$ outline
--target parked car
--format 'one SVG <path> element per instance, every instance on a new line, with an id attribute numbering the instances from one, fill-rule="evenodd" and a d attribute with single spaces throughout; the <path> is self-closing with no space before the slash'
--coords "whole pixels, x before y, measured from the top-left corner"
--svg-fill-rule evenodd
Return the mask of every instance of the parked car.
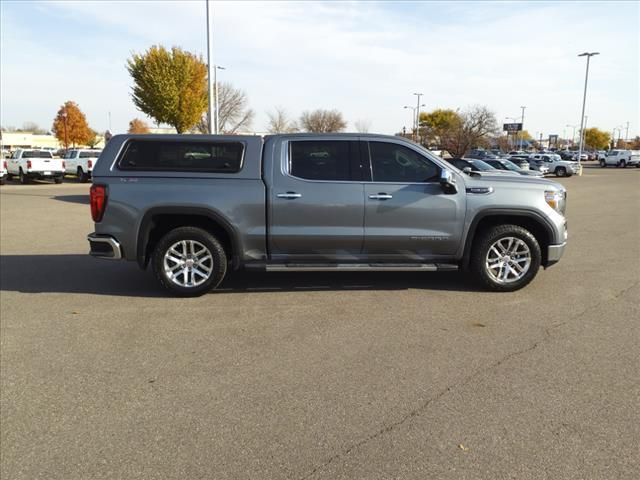
<path id="1" fill-rule="evenodd" d="M 101 150 L 83 149 L 73 149 L 68 151 L 64 157 L 65 165 L 65 171 L 67 175 L 75 175 L 81 183 L 86 183 L 91 178 L 91 174 L 101 152 Z"/>
<path id="2" fill-rule="evenodd" d="M 548 172 L 554 174 L 558 177 L 570 176 L 574 174 L 578 173 L 578 163 L 576 162 L 563 160 L 558 154 L 546 153 L 548 154 L 535 154 L 531 156 L 531 160 L 538 162 L 542 165 L 547 166 Z"/>
<path id="3" fill-rule="evenodd" d="M 640 151 L 624 150 L 615 149 L 608 152 L 604 158 L 600 160 L 600 167 L 613 166 L 624 168 L 627 166 L 633 166 L 640 167 Z"/>
<path id="4" fill-rule="evenodd" d="M 514 163 L 509 160 L 505 159 L 499 159 L 495 160 L 491 159 L 484 160 L 484 162 L 493 167 L 499 170 L 513 172 L 523 176 L 540 177 L 544 177 L 542 172 L 529 169 L 523 169 Z"/>
<path id="5" fill-rule="evenodd" d="M 507 157 L 507 161 L 508 160 L 515 164 L 519 167 L 524 170 L 528 170 L 530 169 L 530 165 L 528 160 L 529 156 L 528 154 L 521 154 L 517 155 L 511 155 Z M 545 173 L 547 172 L 542 172 Z"/>
<path id="6" fill-rule="evenodd" d="M 62 183 L 64 175 L 64 168 L 62 159 L 54 159 L 50 151 L 31 149 L 17 149 L 8 161 L 8 177 L 18 176 L 21 184 L 27 183 L 32 179 L 53 179 L 57 184 Z"/>
<path id="7" fill-rule="evenodd" d="M 549 180 L 507 175 L 466 175 L 422 147 L 400 137 L 360 134 L 294 134 L 265 136 L 115 135 L 108 143 L 94 169 L 89 201 L 96 231 L 88 236 L 91 256 L 136 261 L 141 268 L 151 266 L 159 283 L 175 295 L 198 296 L 218 286 L 229 268 L 272 271 L 428 271 L 465 269 L 489 290 L 514 291 L 528 284 L 536 275 L 540 266 L 548 267 L 560 259 L 567 243 L 565 187 Z"/>
<path id="8" fill-rule="evenodd" d="M 573 161 L 574 158 L 576 154 L 577 153 L 572 151 L 566 150 L 563 150 L 556 152 L 561 158 L 563 160 Z"/>
<path id="9" fill-rule="evenodd" d="M 599 162 L 603 161 L 601 160 L 606 160 L 607 151 L 598 151 L 596 160 Z"/>
<path id="10" fill-rule="evenodd" d="M 495 159 L 499 158 L 498 156 L 488 151 L 480 149 L 474 149 L 476 150 L 471 150 L 467 155 L 466 153 L 465 158 L 482 160 L 487 159 Z"/>
<path id="11" fill-rule="evenodd" d="M 517 174 L 513 172 L 510 172 L 497 169 L 484 161 L 476 159 L 464 158 L 455 158 L 449 159 L 447 161 L 465 173 L 472 173 L 485 172 L 486 174 L 507 175 L 516 176 Z"/>
<path id="12" fill-rule="evenodd" d="M 0 185 L 4 185 L 7 177 L 7 160 L 0 159 Z"/>

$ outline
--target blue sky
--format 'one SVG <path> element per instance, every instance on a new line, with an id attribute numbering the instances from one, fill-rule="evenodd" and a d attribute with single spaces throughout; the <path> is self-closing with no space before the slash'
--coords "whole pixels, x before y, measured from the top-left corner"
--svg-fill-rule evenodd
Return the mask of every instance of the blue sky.
<path id="1" fill-rule="evenodd" d="M 493 109 L 499 121 L 520 114 L 520 105 L 526 105 L 525 126 L 531 133 L 570 135 L 567 124 L 579 124 L 585 61 L 575 55 L 585 50 L 602 52 L 591 61 L 587 110 L 588 124 L 609 130 L 630 121 L 630 137 L 639 134 L 640 2 L 239 2 L 214 1 L 215 62 L 227 68 L 220 77 L 245 91 L 256 114 L 252 131 L 264 132 L 267 122 L 266 112 L 280 105 L 296 118 L 304 110 L 335 107 L 343 112 L 352 130 L 357 120 L 366 120 L 374 132 L 393 133 L 411 125 L 410 112 L 401 107 L 415 102 L 412 92 L 423 92 L 426 108 L 462 108 L 479 103 Z M 18 126 L 31 120 L 48 129 L 59 106 L 68 99 L 78 102 L 95 130 L 106 130 L 110 111 L 112 131 L 123 132 L 133 117 L 145 118 L 130 101 L 130 80 L 124 65 L 132 52 L 142 52 L 153 44 L 176 45 L 197 53 L 206 54 L 205 1 L 52 1 L 0 1 L 0 124 Z"/>

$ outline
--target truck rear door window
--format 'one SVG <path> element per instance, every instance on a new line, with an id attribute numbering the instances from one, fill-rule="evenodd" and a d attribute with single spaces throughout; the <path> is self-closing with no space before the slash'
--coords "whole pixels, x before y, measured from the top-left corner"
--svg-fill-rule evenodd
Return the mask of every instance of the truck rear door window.
<path id="1" fill-rule="evenodd" d="M 236 142 L 192 142 L 178 141 L 132 140 L 128 144 L 124 153 L 119 160 L 118 167 L 122 170 L 175 171 L 224 173 L 235 173 L 241 170 L 244 147 L 242 143 Z"/>
<path id="2" fill-rule="evenodd" d="M 293 176 L 304 179 L 327 181 L 352 181 L 351 166 L 351 149 L 354 142 L 340 141 L 319 140 L 317 141 L 294 141 L 290 143 L 289 173 Z"/>

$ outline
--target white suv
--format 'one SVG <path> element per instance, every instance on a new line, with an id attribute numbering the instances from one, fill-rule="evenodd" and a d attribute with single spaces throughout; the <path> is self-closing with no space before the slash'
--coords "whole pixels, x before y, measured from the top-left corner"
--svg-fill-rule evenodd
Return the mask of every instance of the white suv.
<path id="1" fill-rule="evenodd" d="M 570 176 L 578 173 L 578 162 L 564 160 L 557 154 L 546 153 L 544 154 L 536 154 L 531 156 L 532 159 L 537 162 L 548 167 L 550 173 L 554 174 L 558 177 Z"/>

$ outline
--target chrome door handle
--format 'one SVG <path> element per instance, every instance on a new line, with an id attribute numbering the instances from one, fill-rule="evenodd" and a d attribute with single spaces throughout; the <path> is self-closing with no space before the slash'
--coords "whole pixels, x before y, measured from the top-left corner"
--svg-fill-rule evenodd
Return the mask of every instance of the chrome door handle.
<path id="1" fill-rule="evenodd" d="M 380 194 L 375 194 L 369 195 L 369 199 L 382 200 L 392 199 L 393 197 L 392 195 L 384 193 L 378 193 Z"/>
<path id="2" fill-rule="evenodd" d="M 287 192 L 285 193 L 278 193 L 277 196 L 278 198 L 291 199 L 301 198 L 302 196 L 302 194 L 293 192 Z"/>

